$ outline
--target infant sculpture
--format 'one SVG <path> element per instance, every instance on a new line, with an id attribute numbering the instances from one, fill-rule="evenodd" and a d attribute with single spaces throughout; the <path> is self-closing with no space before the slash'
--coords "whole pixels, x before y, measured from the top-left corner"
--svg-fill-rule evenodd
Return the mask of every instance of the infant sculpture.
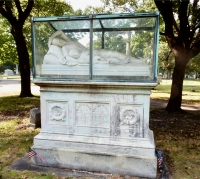
<path id="1" fill-rule="evenodd" d="M 85 46 L 84 46 L 78 42 L 74 41 L 72 41 L 62 32 L 64 31 L 56 31 L 49 39 L 48 45 L 49 49 L 47 53 L 44 57 L 43 63 L 46 64 L 58 64 L 70 66 L 80 65 L 84 65 L 89 64 L 89 59 L 90 54 L 89 50 L 87 50 Z M 120 53 L 120 52 L 102 49 L 98 49 L 100 50 L 93 50 L 93 63 L 98 64 L 114 64 L 118 65 L 130 63 L 131 65 L 138 64 L 142 65 L 146 64 L 147 58 L 139 59 Z"/>

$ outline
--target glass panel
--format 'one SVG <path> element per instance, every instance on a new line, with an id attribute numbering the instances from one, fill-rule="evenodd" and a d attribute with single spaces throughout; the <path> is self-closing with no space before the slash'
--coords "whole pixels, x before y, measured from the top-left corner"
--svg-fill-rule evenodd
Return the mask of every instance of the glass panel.
<path id="1" fill-rule="evenodd" d="M 74 21 L 52 21 L 51 24 L 56 30 L 63 30 L 78 29 L 88 29 L 89 31 L 90 25 L 90 21 L 86 20 L 76 20 Z"/>
<path id="2" fill-rule="evenodd" d="M 92 17 L 88 16 L 82 20 L 77 17 L 64 18 L 58 17 L 50 18 L 35 18 L 33 22 L 34 27 L 33 32 L 34 52 L 33 50 L 34 64 L 34 78 L 42 80 L 83 80 L 87 81 L 91 79 L 95 81 L 128 81 L 151 82 L 156 80 L 157 50 L 157 38 L 158 26 L 157 22 L 158 14 L 152 17 L 142 16 L 144 15 L 137 16 L 129 14 L 127 16 L 123 15 L 100 15 L 95 19 L 96 16 Z M 93 44 L 90 44 L 90 27 L 93 20 Z M 92 64 L 90 64 L 90 54 L 92 57 Z"/>
<path id="3" fill-rule="evenodd" d="M 35 78 L 42 78 L 55 79 L 53 78 L 60 79 L 89 79 L 89 44 L 89 38 L 90 40 L 89 32 L 84 32 L 74 31 L 66 32 L 61 30 L 57 30 L 51 25 L 55 22 L 35 22 L 35 60 L 34 58 L 35 64 Z M 68 22 L 63 21 L 58 23 L 62 28 L 62 24 L 68 24 Z M 70 21 L 70 24 L 74 25 L 73 22 Z M 74 26 L 71 28 L 69 27 L 70 30 L 76 26 Z"/>
<path id="4" fill-rule="evenodd" d="M 153 80 L 154 76 L 153 75 L 152 67 L 154 56 L 154 37 L 155 39 L 154 31 L 152 31 L 152 27 L 150 28 L 151 30 L 143 30 L 143 28 L 137 28 L 138 26 L 147 28 L 147 25 L 155 25 L 155 21 L 154 17 L 153 23 L 145 19 L 140 18 L 136 19 L 117 19 L 103 20 L 103 24 L 110 28 L 108 29 L 103 29 L 107 32 L 94 32 L 93 39 L 93 48 L 94 46 L 93 55 L 93 79 L 99 80 L 114 81 L 136 81 Z M 114 29 L 110 29 L 111 27 Z"/>
<path id="5" fill-rule="evenodd" d="M 93 27 L 94 29 L 99 28 L 99 29 L 103 27 L 101 27 L 101 23 L 102 23 L 100 19 L 98 20 L 94 20 L 93 23 Z"/>
<path id="6" fill-rule="evenodd" d="M 151 28 L 155 26 L 155 18 L 145 17 L 147 18 L 141 18 L 123 19 L 125 18 L 121 19 L 111 19 L 101 20 L 104 27 L 107 28 L 122 28 L 139 27 L 151 27 Z"/>

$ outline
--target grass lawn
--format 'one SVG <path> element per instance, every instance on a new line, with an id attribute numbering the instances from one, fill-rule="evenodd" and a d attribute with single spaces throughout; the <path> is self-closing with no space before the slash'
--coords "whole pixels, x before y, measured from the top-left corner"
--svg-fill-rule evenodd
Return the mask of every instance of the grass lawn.
<path id="1" fill-rule="evenodd" d="M 200 103 L 200 80 L 184 80 L 183 87 L 182 102 L 187 102 L 185 103 L 191 102 L 196 103 Z M 169 100 L 171 89 L 172 80 L 168 80 L 164 79 L 164 80 L 152 90 L 151 99 L 158 99 L 165 100 Z"/>
<path id="2" fill-rule="evenodd" d="M 165 157 L 165 162 L 169 170 L 171 176 L 175 179 L 196 179 L 200 178 L 200 117 L 196 114 L 192 113 L 174 114 L 169 114 L 160 109 L 152 109 L 150 116 L 150 127 L 154 132 L 156 147 L 159 149 L 164 151 Z M 31 129 L 26 127 L 29 122 L 30 109 L 37 107 L 40 108 L 40 100 L 39 96 L 31 98 L 19 98 L 16 96 L 9 96 L 7 97 L 0 97 L 0 179 L 52 179 L 71 178 L 69 177 L 57 177 L 52 174 L 41 174 L 28 171 L 20 171 L 8 170 L 8 166 L 22 157 L 27 153 L 28 147 L 33 145 L 33 137 L 39 133 L 41 129 Z M 191 102 L 191 97 L 193 102 L 198 102 L 200 95 L 200 81 L 184 80 L 184 89 L 183 94 L 185 102 Z M 151 97 L 155 99 L 163 99 L 167 100 L 170 92 L 171 80 L 162 80 L 164 81 L 152 91 Z M 195 88 L 195 92 L 190 92 L 191 88 Z"/>
<path id="3" fill-rule="evenodd" d="M 8 75 L 0 75 L 0 79 L 19 79 L 20 77 L 20 75 L 6 76 Z"/>

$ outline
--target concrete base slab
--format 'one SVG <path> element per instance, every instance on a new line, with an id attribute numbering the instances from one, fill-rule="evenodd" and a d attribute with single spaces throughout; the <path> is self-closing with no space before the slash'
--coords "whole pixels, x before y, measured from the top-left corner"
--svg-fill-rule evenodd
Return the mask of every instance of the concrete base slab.
<path id="1" fill-rule="evenodd" d="M 78 170 L 82 170 L 96 172 L 101 172 L 113 174 L 117 174 L 135 176 L 141 177 L 156 178 L 157 158 L 148 156 L 135 156 L 119 154 L 107 153 L 101 153 L 85 151 L 67 149 L 55 148 L 47 148 L 36 146 L 35 148 L 33 145 L 33 149 L 39 154 L 44 157 L 44 163 L 36 156 L 32 157 L 32 162 L 35 164 L 45 166 L 64 168 L 69 168 Z"/>
<path id="2" fill-rule="evenodd" d="M 25 170 L 39 173 L 50 174 L 54 174 L 55 176 L 59 176 L 79 178 L 79 177 L 83 178 L 90 177 L 88 178 L 101 179 L 111 179 L 115 178 L 122 179 L 124 178 L 129 179 L 151 179 L 149 178 L 144 178 L 131 176 L 125 175 L 110 174 L 104 173 L 92 172 L 76 170 L 69 169 L 65 168 L 66 169 L 53 167 L 48 167 L 36 165 L 30 162 L 29 158 L 27 155 L 21 158 L 10 166 L 9 165 L 9 170 L 16 170 L 23 171 Z"/>

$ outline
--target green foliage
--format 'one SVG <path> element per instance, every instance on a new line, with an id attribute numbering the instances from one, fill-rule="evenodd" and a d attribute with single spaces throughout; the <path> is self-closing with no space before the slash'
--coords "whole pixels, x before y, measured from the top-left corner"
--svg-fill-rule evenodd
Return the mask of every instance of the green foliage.
<path id="1" fill-rule="evenodd" d="M 7 61 L 4 63 L 0 64 L 0 72 L 4 72 L 5 69 L 10 69 L 14 71 L 16 66 L 13 62 Z"/>
<path id="2" fill-rule="evenodd" d="M 133 55 L 138 58 L 140 57 L 141 58 L 150 57 L 153 46 L 152 48 L 152 38 L 153 34 L 152 32 L 144 31 L 140 31 L 136 33 L 131 39 L 131 46 Z"/>
<path id="3" fill-rule="evenodd" d="M 75 13 L 74 12 L 71 6 L 60 0 L 36 0 L 38 1 L 34 1 L 34 6 L 30 15 L 26 20 L 24 25 L 23 27 L 23 31 L 27 46 L 30 58 L 29 63 L 30 61 L 31 67 L 32 65 L 32 49 L 31 32 L 30 17 L 35 16 L 63 16 L 71 14 Z M 14 64 L 18 64 L 18 62 L 16 46 L 13 36 L 11 34 L 11 28 L 9 23 L 5 18 L 0 15 L 0 21 L 1 25 L 0 32 L 0 64 L 4 64 L 4 63 L 9 61 L 13 63 Z M 12 12 L 15 16 L 19 14 L 16 7 L 14 3 L 14 1 L 6 1 L 7 5 L 8 3 L 10 7 L 12 7 L 13 12 Z M 21 0 L 20 2 L 23 10 L 26 8 L 27 4 L 27 0 Z M 45 43 L 49 42 L 47 40 L 43 42 Z"/>
<path id="4" fill-rule="evenodd" d="M 109 50 L 117 51 L 123 53 L 125 53 L 126 46 L 126 42 L 124 38 L 119 34 L 115 32 L 109 33 L 111 32 L 107 33 L 106 32 L 105 43 L 104 49 Z M 96 49 L 101 49 L 102 47 L 102 43 L 101 38 L 98 38 L 98 40 L 94 40 L 93 45 L 95 50 Z"/>
<path id="5" fill-rule="evenodd" d="M 39 17 L 40 16 L 66 16 L 74 13 L 73 9 L 72 9 L 71 5 L 68 4 L 63 1 L 59 0 L 38 0 L 36 1 L 35 2 L 34 7 L 31 13 L 31 16 Z"/>
<path id="6" fill-rule="evenodd" d="M 173 71 L 175 60 L 173 54 L 170 49 L 168 45 L 164 42 L 160 41 L 159 46 L 159 52 L 158 56 L 159 60 L 158 62 L 159 66 L 159 72 L 163 73 L 167 72 L 168 78 L 168 80 L 171 76 L 172 71 Z"/>
<path id="7" fill-rule="evenodd" d="M 74 12 L 71 6 L 60 0 L 38 0 L 37 2 L 36 0 L 32 11 L 30 16 L 36 17 L 45 16 L 64 16 L 69 15 L 74 13 Z M 42 59 L 41 59 L 47 51 L 47 45 L 49 37 L 51 36 L 54 31 L 50 25 L 51 24 L 47 23 L 43 22 L 45 23 L 40 23 L 40 27 L 38 27 L 39 29 L 40 34 L 36 34 L 38 35 L 36 41 L 36 46 L 39 48 L 36 48 L 40 51 L 36 53 L 36 59 L 40 60 L 42 64 Z M 29 54 L 32 54 L 32 47 L 31 36 L 30 21 L 28 18 L 27 21 L 25 25 L 24 26 L 25 33 L 29 52 Z M 34 33 L 37 33 L 37 29 L 36 27 L 36 32 Z M 37 58 L 38 57 L 37 55 L 39 55 L 39 58 Z M 33 57 L 29 58 L 32 59 L 32 58 Z"/>
<path id="8" fill-rule="evenodd" d="M 140 5 L 141 1 L 133 0 L 101 0 L 104 4 L 104 10 L 105 8 L 108 12 L 112 13 L 125 12 L 135 12 L 135 11 L 138 7 Z"/>
<path id="9" fill-rule="evenodd" d="M 0 15 L 0 22 L 1 26 L 0 31 L 0 65 L 2 65 L 6 63 L 9 63 L 18 64 L 17 58 L 17 54 L 15 42 L 13 37 L 10 32 L 11 30 L 9 26 L 9 24 L 7 20 Z M 3 66 L 3 70 L 5 69 Z M 1 68 L 2 70 L 2 67 Z"/>
<path id="10" fill-rule="evenodd" d="M 88 6 L 84 9 L 83 14 L 89 15 L 87 14 L 96 14 L 107 13 L 109 13 L 104 11 L 106 10 L 102 7 L 96 7 Z M 78 13 L 80 11 L 79 9 Z"/>
<path id="11" fill-rule="evenodd" d="M 188 64 L 186 68 L 186 74 L 193 74 L 199 77 L 200 77 L 200 53 L 192 59 L 191 60 Z"/>
<path id="12" fill-rule="evenodd" d="M 14 178 L 12 179 L 20 178 L 29 172 L 24 172 L 8 171 L 6 167 L 10 165 L 20 157 L 24 156 L 27 152 L 29 146 L 32 146 L 33 137 L 40 131 L 26 128 L 26 124 L 28 123 L 29 119 L 29 115 L 30 109 L 35 108 L 35 107 L 39 108 L 40 104 L 40 97 L 28 98 L 20 98 L 16 96 L 10 96 L 8 97 L 0 97 L 0 117 L 1 115 L 0 124 L 0 177 L 4 179 L 9 178 Z M 43 177 L 36 177 L 34 173 L 30 174 L 30 171 L 28 177 L 39 178 Z"/>

